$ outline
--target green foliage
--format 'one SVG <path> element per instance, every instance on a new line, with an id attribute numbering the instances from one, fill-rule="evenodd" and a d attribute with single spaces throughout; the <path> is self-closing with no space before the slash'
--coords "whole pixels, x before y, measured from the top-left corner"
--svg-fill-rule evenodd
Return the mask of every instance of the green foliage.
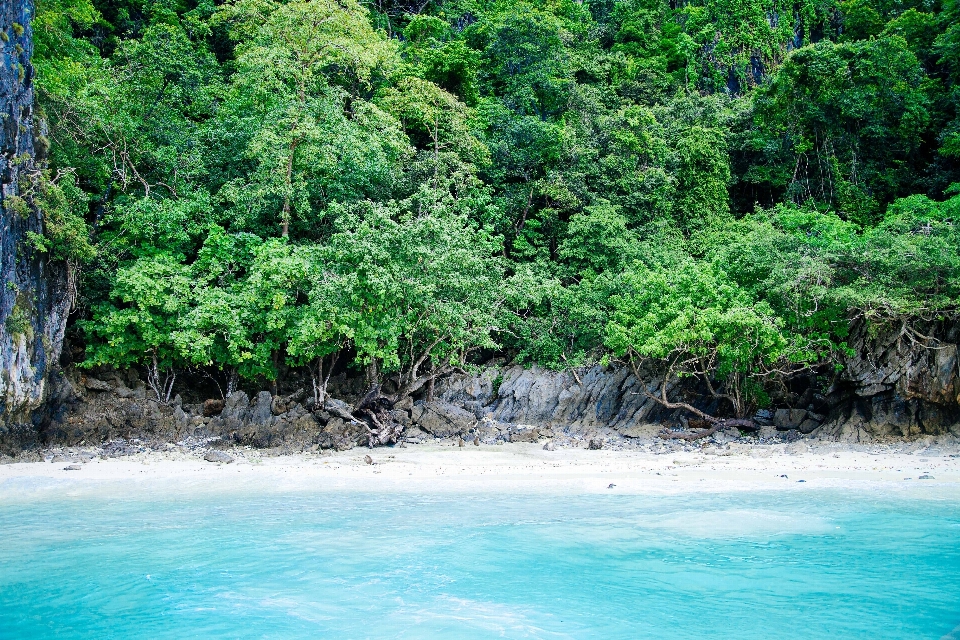
<path id="1" fill-rule="evenodd" d="M 36 238 L 36 246 L 55 260 L 66 260 L 76 264 L 87 263 L 95 257 L 96 251 L 89 241 L 89 230 L 84 220 L 87 207 L 87 195 L 79 188 L 73 173 L 62 173 L 56 176 L 51 176 L 49 170 L 40 173 L 35 180 L 34 203 L 41 213 L 43 224 L 43 239 Z"/>
<path id="2" fill-rule="evenodd" d="M 611 296 L 613 311 L 606 328 L 605 343 L 617 357 L 625 357 L 633 363 L 649 359 L 668 363 L 664 375 L 664 384 L 668 384 L 672 375 L 698 375 L 724 383 L 725 395 L 732 403 L 736 417 L 743 417 L 749 407 L 759 402 L 764 384 L 773 374 L 817 361 L 820 355 L 803 337 L 785 330 L 783 322 L 770 305 L 739 286 L 715 265 L 687 260 L 680 264 L 651 269 L 643 267 L 626 272 L 622 282 L 622 292 Z"/>
<path id="3" fill-rule="evenodd" d="M 861 224 L 875 224 L 881 215 L 881 206 L 906 193 L 916 183 L 914 159 L 930 121 L 929 87 L 916 57 L 903 38 L 895 36 L 843 44 L 824 42 L 797 50 L 789 56 L 769 86 L 759 94 L 757 108 L 758 135 L 753 145 L 772 157 L 771 164 L 758 166 L 747 179 L 769 182 L 785 190 L 787 197 L 799 202 L 813 199 L 838 209 L 845 217 Z"/>
<path id="4" fill-rule="evenodd" d="M 41 0 L 35 19 L 38 113 L 47 121 L 35 138 L 45 177 L 22 201 L 4 199 L 10 210 L 44 210 L 45 232 L 30 239 L 35 249 L 84 265 L 79 325 L 86 331 L 88 363 L 144 364 L 155 373 L 187 366 L 229 371 L 251 381 L 277 380 L 289 366 L 318 371 L 340 356 L 398 393 L 414 393 L 425 381 L 492 355 L 564 369 L 618 356 L 711 381 L 739 414 L 763 400 L 766 386 L 800 368 L 835 364 L 854 316 L 911 318 L 957 307 L 959 198 L 948 198 L 960 177 L 960 3 L 880 3 L 875 0 L 805 0 L 787 7 L 765 0 L 631 0 L 522 2 L 442 0 L 424 5 L 350 0 L 232 0 L 223 3 L 140 0 Z"/>
<path id="5" fill-rule="evenodd" d="M 331 280 L 323 279 L 320 298 L 327 299 L 339 292 L 338 314 L 348 315 L 349 337 L 361 363 L 374 364 L 379 371 L 398 372 L 401 391 L 417 385 L 422 367 L 438 373 L 467 365 L 469 355 L 480 348 L 495 349 L 494 334 L 502 325 L 506 301 L 502 285 L 504 266 L 499 256 L 500 242 L 481 229 L 477 228 L 442 199 L 433 202 L 428 213 L 418 215 L 409 209 L 409 203 L 390 203 L 386 206 L 366 206 L 344 213 L 340 228 L 332 237 L 322 263 Z"/>

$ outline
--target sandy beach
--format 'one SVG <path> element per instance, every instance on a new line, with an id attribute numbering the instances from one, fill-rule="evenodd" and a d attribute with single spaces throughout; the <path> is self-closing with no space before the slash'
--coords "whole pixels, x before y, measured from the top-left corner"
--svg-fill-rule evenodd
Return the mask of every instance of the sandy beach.
<path id="1" fill-rule="evenodd" d="M 431 444 L 370 450 L 360 448 L 340 453 L 268 456 L 254 449 L 230 449 L 231 463 L 205 461 L 203 452 L 176 447 L 115 458 L 104 458 L 67 452 L 46 457 L 51 461 L 0 465 L 0 500 L 12 500 L 42 493 L 118 490 L 122 492 L 178 490 L 220 491 L 238 489 L 261 491 L 334 490 L 436 492 L 499 492 L 626 493 L 721 492 L 762 490 L 867 489 L 960 495 L 960 456 L 882 451 L 882 446 L 860 451 L 841 446 L 810 447 L 791 445 L 753 446 L 739 444 L 659 454 L 636 451 L 565 449 L 548 451 L 536 444 L 513 444 L 461 448 Z"/>

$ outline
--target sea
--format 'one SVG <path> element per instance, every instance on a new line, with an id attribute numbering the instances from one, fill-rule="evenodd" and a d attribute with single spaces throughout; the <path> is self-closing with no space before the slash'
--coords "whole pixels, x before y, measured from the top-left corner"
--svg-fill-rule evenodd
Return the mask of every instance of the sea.
<path id="1" fill-rule="evenodd" d="M 330 638 L 518 638 L 689 639 L 960 640 L 960 490 L 817 490 L 655 495 L 515 493 L 373 493 L 348 490 L 265 491 L 255 487 L 222 492 L 170 486 L 162 490 L 116 487 L 106 491 L 19 490 L 8 483 L 0 494 L 0 639 Z"/>

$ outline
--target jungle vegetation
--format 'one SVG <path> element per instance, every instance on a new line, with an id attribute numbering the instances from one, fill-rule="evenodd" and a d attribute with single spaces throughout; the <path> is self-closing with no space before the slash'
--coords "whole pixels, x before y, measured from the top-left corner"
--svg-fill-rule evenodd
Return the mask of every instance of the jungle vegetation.
<path id="1" fill-rule="evenodd" d="M 960 291 L 960 6 L 955 0 L 268 0 L 39 0 L 35 22 L 38 109 L 47 124 L 47 179 L 36 200 L 47 210 L 47 233 L 35 244 L 78 269 L 80 290 L 70 332 L 82 365 L 142 366 L 160 400 L 169 399 L 176 373 L 203 371 L 228 392 L 240 385 L 275 385 L 294 372 L 312 378 L 319 403 L 332 370 L 352 367 L 397 399 L 421 392 L 434 378 L 498 357 L 560 369 L 605 361 L 656 367 L 667 376 L 699 376 L 735 418 L 764 403 L 770 383 L 798 371 L 837 365 L 852 321 L 932 317 L 955 311 Z"/>

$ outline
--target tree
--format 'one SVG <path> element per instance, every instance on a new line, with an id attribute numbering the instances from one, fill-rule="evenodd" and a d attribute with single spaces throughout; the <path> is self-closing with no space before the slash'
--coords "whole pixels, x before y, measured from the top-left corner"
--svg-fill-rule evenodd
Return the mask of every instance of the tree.
<path id="1" fill-rule="evenodd" d="M 299 301 L 307 286 L 307 263 L 302 253 L 280 239 L 263 239 L 248 233 L 228 234 L 218 227 L 213 227 L 191 267 L 194 282 L 193 307 L 184 320 L 184 335 L 189 337 L 185 345 L 194 364 L 228 369 L 227 384 L 228 393 L 235 389 L 238 377 L 251 380 L 261 377 L 275 385 L 284 351 L 301 305 Z"/>
<path id="2" fill-rule="evenodd" d="M 471 115 L 467 107 L 454 96 L 431 82 L 414 77 L 400 78 L 395 86 L 384 88 L 378 97 L 378 104 L 399 120 L 408 136 L 420 142 L 419 146 L 430 154 L 433 166 L 433 188 L 438 189 L 441 169 L 441 153 L 454 153 L 462 163 L 473 166 L 483 163 L 487 150 L 471 131 L 470 122 Z"/>
<path id="3" fill-rule="evenodd" d="M 119 270 L 108 301 L 101 302 L 94 310 L 94 318 L 80 322 L 91 339 L 83 366 L 109 365 L 119 367 L 142 365 L 147 369 L 148 383 L 159 402 L 169 402 L 176 376 L 176 368 L 187 362 L 180 333 L 184 325 L 183 321 L 189 310 L 192 293 L 192 280 L 188 269 L 169 253 L 139 259 Z"/>
<path id="4" fill-rule="evenodd" d="M 882 207 L 915 185 L 917 154 L 930 119 L 927 85 L 916 57 L 902 38 L 894 36 L 842 44 L 823 42 L 796 50 L 790 54 L 769 85 L 758 95 L 755 148 L 769 155 L 774 166 L 766 170 L 760 161 L 746 177 L 756 181 L 770 181 L 798 204 L 810 199 L 835 207 L 849 219 L 862 224 L 877 223 Z"/>
<path id="5" fill-rule="evenodd" d="M 729 279 L 717 266 L 688 260 L 670 267 L 648 268 L 641 266 L 624 274 L 622 292 L 611 297 L 613 310 L 606 328 L 605 343 L 617 357 L 625 357 L 638 377 L 640 363 L 653 360 L 662 367 L 659 396 L 649 396 L 667 408 L 688 410 L 712 425 L 707 431 L 696 434 L 699 438 L 725 426 L 750 426 L 749 411 L 765 399 L 764 388 L 770 380 L 816 361 L 818 355 L 802 337 L 784 330 L 782 321 L 768 304 L 757 299 Z M 729 401 L 734 418 L 725 420 L 714 416 L 687 402 L 669 400 L 668 393 L 675 377 L 698 377 L 715 399 Z"/>
<path id="6" fill-rule="evenodd" d="M 369 86 L 376 71 L 393 63 L 394 48 L 369 22 L 367 11 L 356 1 L 300 0 L 285 3 L 272 0 L 236 0 L 221 7 L 216 22 L 228 25 L 237 47 L 237 71 L 233 78 L 225 125 L 232 119 L 248 137 L 245 153 L 255 170 L 226 184 L 220 196 L 233 204 L 239 220 L 266 216 L 265 229 L 270 229 L 272 217 L 283 237 L 288 237 L 295 214 L 309 225 L 312 209 L 333 199 L 371 195 L 390 184 L 392 165 L 406 153 L 406 145 L 393 120 L 357 96 L 361 88 Z"/>
<path id="7" fill-rule="evenodd" d="M 402 204 L 368 205 L 352 212 L 353 222 L 345 223 L 321 254 L 342 293 L 337 308 L 349 318 L 350 339 L 360 361 L 367 367 L 369 383 L 377 387 L 390 382 L 389 400 L 398 401 L 420 390 L 425 384 L 467 365 L 470 354 L 482 348 L 496 349 L 495 333 L 501 326 L 505 297 L 501 284 L 504 273 L 499 242 L 441 199 L 434 202 L 432 207 L 417 216 Z"/>

